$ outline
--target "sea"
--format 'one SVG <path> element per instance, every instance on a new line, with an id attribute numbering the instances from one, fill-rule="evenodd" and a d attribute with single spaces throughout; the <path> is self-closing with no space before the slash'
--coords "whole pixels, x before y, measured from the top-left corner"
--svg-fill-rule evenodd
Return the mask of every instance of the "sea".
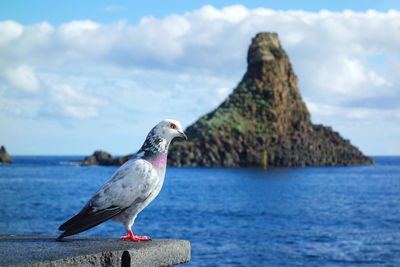
<path id="1" fill-rule="evenodd" d="M 381 157 L 374 157 L 376 165 L 353 167 L 318 167 L 275 169 L 253 169 L 237 168 L 233 169 L 217 168 L 168 168 L 164 185 L 158 197 L 139 214 L 133 227 L 134 234 L 149 236 L 156 239 L 185 239 L 191 242 L 191 261 L 186 266 L 400 266 L 400 157 Z M 0 165 L 0 233 L 54 235 L 59 235 L 58 226 L 79 211 L 103 183 L 116 171 L 118 167 L 84 167 L 68 162 L 84 158 L 79 156 L 13 156 L 14 164 Z M 79 235 L 86 236 L 118 237 L 125 234 L 122 224 L 109 221 Z"/>

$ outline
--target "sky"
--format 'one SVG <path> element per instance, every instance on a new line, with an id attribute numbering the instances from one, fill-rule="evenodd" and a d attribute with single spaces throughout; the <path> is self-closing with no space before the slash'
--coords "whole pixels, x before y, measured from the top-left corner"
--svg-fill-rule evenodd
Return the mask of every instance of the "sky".
<path id="1" fill-rule="evenodd" d="M 291 61 L 299 81 L 299 89 L 311 115 L 312 122 L 330 126 L 368 155 L 400 155 L 400 1 L 125 1 L 0 1 L 0 145 L 5 145 L 10 155 L 88 155 L 98 148 L 119 156 L 137 151 L 151 128 L 164 118 L 178 119 L 186 127 L 217 106 L 231 93 L 246 71 L 246 54 L 252 37 L 259 32 L 276 32 Z"/>

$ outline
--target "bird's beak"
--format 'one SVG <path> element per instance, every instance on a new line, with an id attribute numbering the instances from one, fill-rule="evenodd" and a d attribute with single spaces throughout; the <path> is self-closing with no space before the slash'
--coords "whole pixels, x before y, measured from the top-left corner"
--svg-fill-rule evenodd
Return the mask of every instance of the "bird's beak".
<path id="1" fill-rule="evenodd" d="M 179 130 L 180 137 L 185 138 L 183 139 L 187 140 L 187 137 L 184 132 L 180 132 Z"/>

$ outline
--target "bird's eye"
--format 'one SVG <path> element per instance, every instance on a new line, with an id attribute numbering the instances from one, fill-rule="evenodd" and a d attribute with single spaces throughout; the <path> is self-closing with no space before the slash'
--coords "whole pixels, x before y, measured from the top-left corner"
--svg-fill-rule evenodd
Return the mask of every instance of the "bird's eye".
<path id="1" fill-rule="evenodd" d="M 176 127 L 176 125 L 172 123 L 170 126 L 170 128 L 175 129 Z"/>

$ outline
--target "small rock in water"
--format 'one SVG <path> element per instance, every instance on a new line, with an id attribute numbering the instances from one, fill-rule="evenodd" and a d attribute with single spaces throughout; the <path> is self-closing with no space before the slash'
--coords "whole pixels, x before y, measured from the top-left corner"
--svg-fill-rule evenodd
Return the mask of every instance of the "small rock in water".
<path id="1" fill-rule="evenodd" d="M 0 151 L 0 163 L 12 163 L 12 160 L 10 156 L 7 152 L 4 146 L 1 146 Z"/>

